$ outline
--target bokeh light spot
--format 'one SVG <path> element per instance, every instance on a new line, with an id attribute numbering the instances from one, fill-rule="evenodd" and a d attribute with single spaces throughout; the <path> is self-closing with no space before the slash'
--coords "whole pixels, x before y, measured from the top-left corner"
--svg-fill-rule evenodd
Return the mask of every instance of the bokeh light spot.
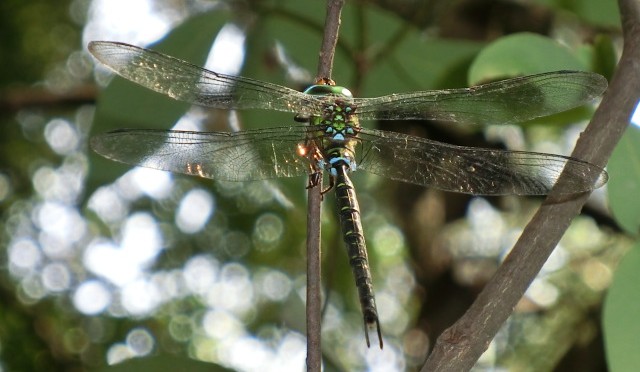
<path id="1" fill-rule="evenodd" d="M 41 275 L 43 284 L 46 289 L 53 292 L 59 292 L 67 290 L 70 286 L 71 282 L 71 274 L 69 270 L 68 266 L 61 263 L 50 263 L 45 266 L 42 271 Z"/>
<path id="2" fill-rule="evenodd" d="M 181 201 L 175 218 L 177 227 L 185 233 L 190 234 L 201 231 L 214 211 L 214 200 L 210 192 L 200 189 L 195 189 L 188 192 Z"/>
<path id="3" fill-rule="evenodd" d="M 243 333 L 243 326 L 237 318 L 228 312 L 214 310 L 206 313 L 202 321 L 202 326 L 207 335 L 216 339 L 229 341 L 240 337 Z"/>
<path id="4" fill-rule="evenodd" d="M 126 217 L 128 210 L 127 204 L 124 201 L 119 195 L 113 186 L 105 186 L 97 189 L 91 196 L 88 202 L 88 207 L 92 210 L 99 216 L 101 220 L 107 223 L 111 223 L 122 220 Z"/>
<path id="5" fill-rule="evenodd" d="M 130 349 L 133 354 L 139 357 L 145 356 L 151 353 L 153 349 L 155 344 L 155 340 L 151 333 L 147 330 L 143 328 L 136 328 L 128 333 L 126 340 L 126 344 Z"/>
<path id="6" fill-rule="evenodd" d="M 537 304 L 542 307 L 549 307 L 555 304 L 558 299 L 560 295 L 560 292 L 556 286 L 543 279 L 536 278 L 531 284 L 527 290 L 525 294 L 526 296 Z"/>
<path id="7" fill-rule="evenodd" d="M 133 357 L 134 356 L 131 350 L 127 345 L 120 343 L 112 345 L 107 352 L 107 363 L 110 365 L 118 364 Z"/>
<path id="8" fill-rule="evenodd" d="M 171 173 L 154 169 L 139 167 L 134 169 L 130 172 L 134 183 L 143 193 L 155 199 L 163 199 L 169 196 L 172 188 L 172 178 Z"/>
<path id="9" fill-rule="evenodd" d="M 252 309 L 255 304 L 253 303 L 254 293 L 252 284 L 249 273 L 246 267 L 236 263 L 230 263 L 223 266 L 220 275 L 220 280 L 213 285 L 207 293 L 206 299 L 208 304 L 213 307 L 224 309 L 236 313 L 245 313 Z"/>
<path id="10" fill-rule="evenodd" d="M 272 301 L 282 301 L 288 297 L 293 287 L 291 279 L 282 272 L 274 270 L 269 270 L 269 271 L 257 273 L 254 280 L 260 291 L 265 297 Z"/>
<path id="11" fill-rule="evenodd" d="M 9 259 L 10 265 L 20 271 L 31 271 L 36 269 L 42 260 L 42 254 L 36 242 L 31 239 L 25 239 L 18 239 L 11 242 L 8 248 L 9 252 Z"/>
<path id="12" fill-rule="evenodd" d="M 81 312 L 88 315 L 94 315 L 102 312 L 111 304 L 111 293 L 105 284 L 97 280 L 91 280 L 83 283 L 78 287 L 73 297 L 74 306 Z"/>
<path id="13" fill-rule="evenodd" d="M 180 314 L 173 317 L 169 323 L 168 327 L 170 335 L 177 341 L 182 342 L 186 342 L 193 336 L 194 325 L 191 317 L 186 316 Z"/>
<path id="14" fill-rule="evenodd" d="M 392 256 L 398 253 L 404 244 L 404 237 L 400 230 L 396 226 L 386 225 L 376 231 L 373 238 L 375 243 L 374 245 L 377 253 L 384 256 Z"/>
<path id="15" fill-rule="evenodd" d="M 253 240 L 257 249 L 267 251 L 275 248 L 282 237 L 284 230 L 284 223 L 280 217 L 272 213 L 266 213 L 257 218 L 253 233 Z"/>
<path id="16" fill-rule="evenodd" d="M 204 294 L 210 289 L 217 277 L 219 269 L 219 263 L 215 260 L 209 257 L 201 256 L 196 256 L 188 260 L 183 270 L 183 274 L 186 285 L 192 292 L 199 294 Z"/>
<path id="17" fill-rule="evenodd" d="M 66 155 L 76 150 L 80 141 L 78 133 L 71 123 L 62 119 L 53 119 L 46 125 L 44 133 L 46 141 L 52 149 L 54 151 L 60 155 Z"/>
<path id="18" fill-rule="evenodd" d="M 148 314 L 154 310 L 159 304 L 161 298 L 159 290 L 154 283 L 144 280 L 138 280 L 124 286 L 122 293 L 122 304 L 125 310 L 134 315 L 143 315 Z"/>

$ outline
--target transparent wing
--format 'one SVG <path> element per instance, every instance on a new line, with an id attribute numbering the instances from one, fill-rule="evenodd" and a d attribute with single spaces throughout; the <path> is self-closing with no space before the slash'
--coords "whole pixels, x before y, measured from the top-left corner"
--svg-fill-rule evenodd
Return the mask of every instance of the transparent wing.
<path id="1" fill-rule="evenodd" d="M 361 169 L 387 178 L 448 191 L 481 195 L 544 195 L 549 193 L 561 174 L 566 171 L 569 181 L 563 184 L 558 191 L 566 194 L 587 191 L 604 185 L 608 178 L 607 174 L 601 167 L 573 158 L 550 154 L 497 150 L 456 146 L 393 132 L 363 129 L 358 135 L 359 141 L 357 148 L 357 166 Z"/>
<path id="2" fill-rule="evenodd" d="M 215 73 L 179 59 L 154 51 L 123 43 L 103 41 L 94 41 L 89 44 L 88 48 L 95 58 L 122 77 L 150 89 L 175 99 L 199 105 L 222 109 L 269 109 L 302 114 L 320 114 L 322 99 L 278 85 L 246 78 Z"/>
<path id="3" fill-rule="evenodd" d="M 238 181 L 260 180 L 281 177 L 293 177 L 309 174 L 311 169 L 307 158 L 298 155 L 298 144 L 303 144 L 310 127 L 294 126 L 232 133 L 175 131 L 167 130 L 119 130 L 97 135 L 91 138 L 91 146 L 99 154 L 109 159 L 128 164 L 219 180 Z"/>
<path id="4" fill-rule="evenodd" d="M 358 98 L 354 99 L 358 116 L 362 119 L 421 119 L 483 124 L 502 124 L 519 122 L 564 111 L 584 104 L 601 95 L 607 87 L 606 78 L 594 73 L 570 71 L 558 71 L 515 78 L 469 88 L 427 91 L 388 95 L 376 98 Z"/>

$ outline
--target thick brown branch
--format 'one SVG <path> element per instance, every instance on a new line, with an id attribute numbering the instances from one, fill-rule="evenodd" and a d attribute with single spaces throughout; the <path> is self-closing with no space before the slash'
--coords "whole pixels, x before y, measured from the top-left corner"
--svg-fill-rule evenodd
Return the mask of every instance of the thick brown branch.
<path id="1" fill-rule="evenodd" d="M 438 338 L 434 349 L 422 371 L 462 371 L 469 370 L 485 350 L 501 326 L 506 320 L 559 241 L 573 219 L 580 211 L 589 196 L 586 192 L 568 200 L 550 195 L 545 201 L 527 226 L 510 254 L 464 316 Z M 640 58 L 640 2 L 636 0 L 619 0 L 625 43 L 622 57 L 610 86 L 590 124 L 580 138 L 572 155 L 601 166 L 605 165 L 626 127 L 638 101 L 640 90 L 640 69 L 635 65 Z"/>

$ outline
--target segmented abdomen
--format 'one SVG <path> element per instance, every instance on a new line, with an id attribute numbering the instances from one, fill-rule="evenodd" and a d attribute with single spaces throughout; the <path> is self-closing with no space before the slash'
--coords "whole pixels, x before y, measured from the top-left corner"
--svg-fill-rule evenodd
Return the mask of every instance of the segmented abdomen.
<path id="1" fill-rule="evenodd" d="M 367 253 L 360 216 L 360 212 L 353 185 L 347 174 L 346 165 L 342 164 L 333 167 L 336 171 L 335 184 L 336 201 L 339 212 L 341 229 L 347 249 L 351 267 L 355 278 L 365 322 L 369 325 L 377 324 L 378 318 L 373 291 L 372 282 L 368 261 Z"/>

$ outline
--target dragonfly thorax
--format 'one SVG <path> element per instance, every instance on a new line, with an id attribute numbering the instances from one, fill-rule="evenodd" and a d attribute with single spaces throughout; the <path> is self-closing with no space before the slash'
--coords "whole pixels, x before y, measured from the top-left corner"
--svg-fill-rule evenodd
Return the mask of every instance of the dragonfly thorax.
<path id="1" fill-rule="evenodd" d="M 326 170 L 332 175 L 336 176 L 336 168 L 344 166 L 350 171 L 355 171 L 356 167 L 355 154 L 356 137 L 360 128 L 355 111 L 355 107 L 348 101 L 341 99 L 337 99 L 332 102 L 328 102 L 323 108 L 322 117 L 311 117 L 311 124 L 318 126 L 317 138 L 321 139 L 322 159 L 317 165 Z"/>
<path id="2" fill-rule="evenodd" d="M 355 112 L 355 107 L 352 102 L 353 97 L 351 92 L 347 88 L 331 85 L 312 85 L 303 92 L 306 94 L 318 96 L 323 96 L 323 108 L 320 116 L 315 115 L 308 118 L 309 124 L 322 126 L 324 130 L 323 135 L 334 141 L 339 142 L 346 141 L 349 136 L 355 135 L 359 126 Z"/>
<path id="3" fill-rule="evenodd" d="M 359 123 L 355 111 L 355 107 L 349 102 L 342 100 L 337 100 L 326 104 L 323 108 L 322 116 L 314 117 L 311 118 L 311 124 L 321 126 L 323 130 L 323 135 L 336 142 L 341 142 L 348 141 L 349 138 L 355 136 L 359 128 Z"/>

